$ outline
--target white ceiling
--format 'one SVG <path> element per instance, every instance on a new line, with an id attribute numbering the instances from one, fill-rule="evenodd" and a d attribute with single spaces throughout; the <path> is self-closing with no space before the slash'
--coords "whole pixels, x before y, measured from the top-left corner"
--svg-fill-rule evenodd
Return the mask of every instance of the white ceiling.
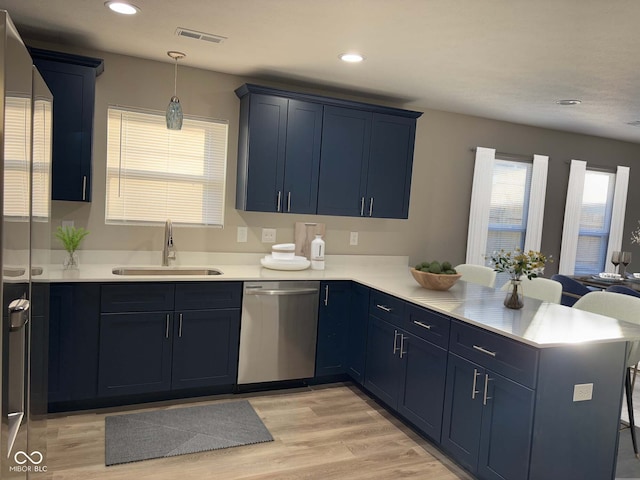
<path id="1" fill-rule="evenodd" d="M 188 54 L 181 64 L 221 72 L 320 87 L 330 90 L 353 92 L 390 101 L 408 108 L 431 108 L 544 127 L 590 134 L 640 143 L 640 128 L 626 124 L 640 119 L 640 0 L 217 0 L 132 0 L 142 11 L 133 17 L 117 15 L 104 8 L 104 0 L 0 0 L 0 8 L 7 9 L 24 37 L 168 62 L 167 50 L 178 50 Z M 215 44 L 175 36 L 177 26 L 228 37 L 223 44 Z M 362 64 L 345 64 L 337 59 L 339 53 L 358 50 L 367 57 Z M 555 104 L 560 99 L 582 99 L 582 105 L 568 107 Z"/>

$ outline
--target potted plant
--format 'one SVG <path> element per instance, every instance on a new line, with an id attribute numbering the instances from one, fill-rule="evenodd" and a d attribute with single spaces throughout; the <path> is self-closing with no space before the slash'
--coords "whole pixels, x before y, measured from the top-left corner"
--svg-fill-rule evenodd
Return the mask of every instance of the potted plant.
<path id="1" fill-rule="evenodd" d="M 509 308 L 518 309 L 523 307 L 524 303 L 522 298 L 521 283 L 521 277 L 525 276 L 529 279 L 535 278 L 544 271 L 544 267 L 547 260 L 546 256 L 539 252 L 530 250 L 525 252 L 518 248 L 511 252 L 506 252 L 502 250 L 495 252 L 491 255 L 489 260 L 496 272 L 500 273 L 507 272 L 510 276 L 511 286 L 504 301 L 504 305 Z"/>
<path id="2" fill-rule="evenodd" d="M 62 227 L 58 226 L 55 235 L 61 242 L 68 253 L 63 262 L 63 270 L 77 270 L 79 267 L 78 257 L 76 251 L 82 240 L 90 233 L 82 227 L 76 229 L 75 227 Z"/>

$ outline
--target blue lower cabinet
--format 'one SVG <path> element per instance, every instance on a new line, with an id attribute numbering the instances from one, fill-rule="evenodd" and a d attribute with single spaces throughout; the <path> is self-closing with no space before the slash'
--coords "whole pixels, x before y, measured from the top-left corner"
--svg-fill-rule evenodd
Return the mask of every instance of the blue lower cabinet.
<path id="1" fill-rule="evenodd" d="M 364 386 L 382 401 L 396 410 L 398 401 L 400 382 L 401 364 L 399 356 L 400 339 L 402 335 L 400 329 L 391 324 L 376 317 L 370 315 L 368 324 L 366 367 Z"/>
<path id="2" fill-rule="evenodd" d="M 354 282 L 351 285 L 351 299 L 349 308 L 348 337 L 348 345 L 346 357 L 346 372 L 353 380 L 361 385 L 364 383 L 365 374 L 367 339 L 370 288 Z"/>
<path id="3" fill-rule="evenodd" d="M 137 312 L 133 313 L 103 314 L 101 317 L 100 334 L 100 352 L 98 392 L 99 396 L 129 395 L 165 391 L 170 389 L 171 383 L 172 342 L 171 330 L 173 319 L 173 312 Z"/>
<path id="4" fill-rule="evenodd" d="M 315 377 L 330 375 L 342 374 L 346 372 L 346 362 L 349 338 L 348 333 L 351 293 L 351 281 L 330 281 L 320 283 L 320 302 L 318 314 L 318 323 Z"/>
<path id="5" fill-rule="evenodd" d="M 240 309 L 220 309 L 218 310 L 186 311 L 176 312 L 173 331 L 173 354 L 171 384 L 171 389 L 192 388 L 232 384 L 236 382 L 239 337 Z"/>
<path id="6" fill-rule="evenodd" d="M 485 480 L 526 480 L 528 476 L 531 445 L 534 399 L 534 394 L 532 390 L 454 354 L 449 354 L 446 391 L 441 444 L 458 462 Z"/>
<path id="7" fill-rule="evenodd" d="M 398 412 L 435 441 L 440 442 L 447 362 L 447 351 L 415 336 L 403 333 L 402 347 L 403 372 L 401 382 L 402 388 L 398 402 Z"/>
<path id="8" fill-rule="evenodd" d="M 95 283 L 59 283 L 50 285 L 49 302 L 48 345 L 48 401 L 50 410 L 57 410 L 55 406 L 63 402 L 72 402 L 95 398 L 97 389 L 98 355 L 100 315 L 100 285 Z"/>

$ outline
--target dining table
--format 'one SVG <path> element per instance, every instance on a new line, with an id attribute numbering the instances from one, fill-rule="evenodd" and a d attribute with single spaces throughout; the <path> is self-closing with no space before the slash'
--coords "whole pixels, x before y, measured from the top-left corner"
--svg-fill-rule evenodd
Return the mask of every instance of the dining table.
<path id="1" fill-rule="evenodd" d="M 613 285 L 622 285 L 637 291 L 640 291 L 640 278 L 629 277 L 617 279 L 609 278 L 602 278 L 598 275 L 578 275 L 570 277 L 588 287 L 594 287 L 598 289 L 604 290 Z"/>

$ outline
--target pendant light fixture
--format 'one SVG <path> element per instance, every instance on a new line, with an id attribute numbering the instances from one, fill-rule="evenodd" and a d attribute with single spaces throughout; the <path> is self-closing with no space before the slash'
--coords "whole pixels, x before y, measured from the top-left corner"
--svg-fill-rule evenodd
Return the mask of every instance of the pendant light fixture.
<path id="1" fill-rule="evenodd" d="M 183 58 L 187 55 L 185 53 L 174 51 L 167 52 L 168 56 L 175 60 L 174 83 L 174 94 L 171 98 L 166 111 L 166 120 L 167 128 L 171 130 L 181 130 L 183 122 L 183 111 L 179 100 L 176 95 L 177 89 L 177 76 L 178 60 Z"/>

